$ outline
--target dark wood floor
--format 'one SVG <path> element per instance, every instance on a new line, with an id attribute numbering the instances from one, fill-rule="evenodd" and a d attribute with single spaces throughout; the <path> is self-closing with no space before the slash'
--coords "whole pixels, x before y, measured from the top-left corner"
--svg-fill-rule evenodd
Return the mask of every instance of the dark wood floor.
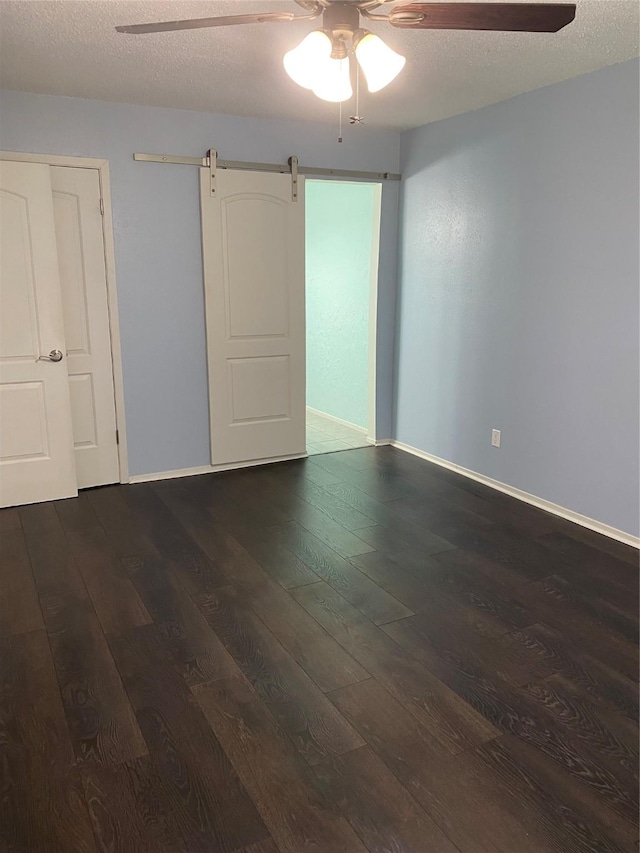
<path id="1" fill-rule="evenodd" d="M 522 853 L 637 850 L 638 552 L 396 450 L 371 447 L 257 469 L 88 491 L 76 499 L 0 512 L 1 850 L 25 853 L 138 853 L 240 851 L 244 853 L 418 853 Z"/>

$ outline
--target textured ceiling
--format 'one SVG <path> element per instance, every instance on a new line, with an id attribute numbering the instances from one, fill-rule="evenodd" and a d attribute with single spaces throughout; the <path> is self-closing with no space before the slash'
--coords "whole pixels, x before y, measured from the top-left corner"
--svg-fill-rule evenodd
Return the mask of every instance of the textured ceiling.
<path id="1" fill-rule="evenodd" d="M 276 10 L 304 12 L 290 0 L 262 2 L 254 0 L 106 0 L 0 0 L 0 83 L 6 89 L 271 118 L 297 118 L 320 121 L 335 120 L 338 107 L 320 101 L 291 82 L 282 68 L 282 55 L 318 25 L 318 21 L 230 27 L 136 36 L 115 33 L 115 24 Z M 408 128 L 456 114 L 637 56 L 639 3 L 635 0 L 577 0 L 576 21 L 557 34 L 536 34 L 401 30 L 368 21 L 365 26 L 383 36 L 390 46 L 407 56 L 406 68 L 384 92 L 362 96 L 360 110 L 369 125 Z"/>

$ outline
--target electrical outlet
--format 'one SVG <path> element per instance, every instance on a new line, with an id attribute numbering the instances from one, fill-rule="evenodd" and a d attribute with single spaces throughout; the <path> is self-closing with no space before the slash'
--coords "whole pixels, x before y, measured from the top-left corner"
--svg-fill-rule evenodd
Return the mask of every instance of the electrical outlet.
<path id="1" fill-rule="evenodd" d="M 500 448 L 501 444 L 501 431 L 497 429 L 492 429 L 491 436 L 491 444 L 493 447 Z"/>

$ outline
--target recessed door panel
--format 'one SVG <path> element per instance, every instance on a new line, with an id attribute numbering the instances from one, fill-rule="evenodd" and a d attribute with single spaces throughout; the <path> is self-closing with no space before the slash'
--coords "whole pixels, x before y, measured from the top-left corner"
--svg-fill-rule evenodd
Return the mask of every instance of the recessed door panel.
<path id="1" fill-rule="evenodd" d="M 0 358 L 12 360 L 22 358 L 36 359 L 39 350 L 34 272 L 31 256 L 32 250 L 30 243 L 31 235 L 29 224 L 29 199 L 21 194 L 2 188 L 0 192 L 0 250 L 4 275 L 1 283 L 2 312 L 0 316 Z"/>
<path id="2" fill-rule="evenodd" d="M 74 448 L 93 448 L 97 446 L 95 398 L 91 373 L 70 375 L 69 380 L 73 432 Z"/>
<path id="3" fill-rule="evenodd" d="M 71 181 L 77 182 L 76 176 L 66 167 L 52 167 L 52 178 L 59 265 L 62 291 L 63 314 L 68 355 L 90 355 L 89 324 L 87 298 L 87 272 L 83 248 L 80 197 L 78 193 L 60 189 Z M 96 186 L 97 199 L 99 204 L 99 186 Z"/>
<path id="4" fill-rule="evenodd" d="M 47 415 L 45 405 L 44 385 L 42 381 L 5 383 L 0 385 L 0 459 L 2 463 L 18 462 L 41 458 L 49 458 Z"/>
<path id="5" fill-rule="evenodd" d="M 228 360 L 229 374 L 229 388 L 231 396 L 231 404 L 232 424 L 236 424 L 278 419 L 287 419 L 291 417 L 289 355 L 232 359 Z"/>
<path id="6" fill-rule="evenodd" d="M 288 331 L 288 297 L 287 254 L 273 251 L 274 246 L 283 246 L 287 237 L 287 203 L 277 198 L 244 193 L 222 201 L 225 287 L 225 295 L 228 308 L 228 338 L 286 336 Z"/>

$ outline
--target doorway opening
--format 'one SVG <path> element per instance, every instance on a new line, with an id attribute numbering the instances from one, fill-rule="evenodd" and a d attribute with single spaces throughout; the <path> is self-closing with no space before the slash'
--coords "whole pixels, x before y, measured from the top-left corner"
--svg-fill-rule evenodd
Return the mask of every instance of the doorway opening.
<path id="1" fill-rule="evenodd" d="M 381 184 L 372 183 L 306 179 L 306 222 L 306 449 L 310 455 L 367 446 L 375 440 L 375 348 Z"/>

